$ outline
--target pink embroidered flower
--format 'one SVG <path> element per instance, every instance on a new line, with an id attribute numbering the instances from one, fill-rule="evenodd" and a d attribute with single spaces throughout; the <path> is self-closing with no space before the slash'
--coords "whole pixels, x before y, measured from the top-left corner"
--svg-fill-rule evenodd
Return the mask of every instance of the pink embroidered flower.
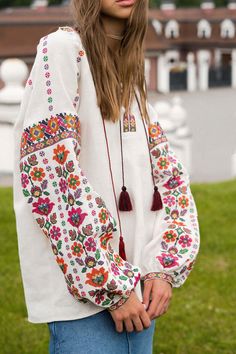
<path id="1" fill-rule="evenodd" d="M 67 181 L 65 179 L 61 178 L 59 182 L 60 191 L 63 193 L 66 193 L 67 188 L 68 184 L 67 186 Z"/>
<path id="2" fill-rule="evenodd" d="M 168 205 L 168 207 L 170 207 L 174 205 L 175 205 L 175 200 L 174 196 L 168 196 L 164 198 L 163 201 L 164 203 Z"/>
<path id="3" fill-rule="evenodd" d="M 31 192 L 32 196 L 34 196 L 36 198 L 40 197 L 42 195 L 42 191 L 40 187 L 36 186 L 34 186 L 31 188 Z"/>
<path id="4" fill-rule="evenodd" d="M 169 248 L 168 251 L 170 254 L 177 254 L 178 252 L 178 251 L 177 247 L 172 246 L 172 247 Z"/>
<path id="5" fill-rule="evenodd" d="M 184 235 L 182 236 L 181 236 L 179 240 L 179 244 L 184 248 L 186 247 L 190 247 L 192 242 L 192 237 L 191 239 L 188 235 Z"/>
<path id="6" fill-rule="evenodd" d="M 93 238 L 91 237 L 89 237 L 85 243 L 85 246 L 88 251 L 90 251 L 95 252 L 96 250 L 96 244 Z"/>
<path id="7" fill-rule="evenodd" d="M 177 262 L 178 258 L 171 254 L 162 253 L 161 256 L 158 256 L 156 257 L 164 268 L 170 268 L 176 266 L 177 266 L 180 264 Z"/>
<path id="8" fill-rule="evenodd" d="M 57 240 L 59 239 L 61 235 L 60 228 L 55 226 L 53 226 L 50 231 L 51 238 L 55 240 L 55 241 L 59 241 Z"/>
<path id="9" fill-rule="evenodd" d="M 85 263 L 87 266 L 87 267 L 91 268 L 95 267 L 96 263 L 96 261 L 94 257 L 88 256 L 85 258 Z"/>
<path id="10" fill-rule="evenodd" d="M 119 275 L 120 274 L 119 269 L 113 262 L 111 265 L 111 269 L 112 271 L 115 275 Z"/>
<path id="11" fill-rule="evenodd" d="M 52 202 L 49 201 L 51 200 L 47 197 L 48 198 L 42 198 L 40 197 L 37 202 L 34 202 L 33 205 L 34 209 L 32 211 L 38 214 L 42 215 L 46 215 L 46 216 L 50 214 L 52 210 L 54 205 L 56 205 Z"/>
<path id="12" fill-rule="evenodd" d="M 69 216 L 68 220 L 72 226 L 79 227 L 81 225 L 85 218 L 88 214 L 86 213 L 82 213 L 82 209 L 80 208 L 76 208 L 76 210 L 73 206 L 71 210 L 72 211 L 68 211 Z"/>
<path id="13" fill-rule="evenodd" d="M 134 272 L 133 271 L 129 269 L 125 269 L 124 271 L 123 269 L 123 272 L 127 277 L 132 278 L 134 276 Z"/>
<path id="14" fill-rule="evenodd" d="M 28 186 L 29 180 L 27 175 L 23 173 L 21 176 L 21 183 L 23 188 L 26 188 L 27 184 Z"/>
<path id="15" fill-rule="evenodd" d="M 98 305 L 99 304 L 103 301 L 104 301 L 105 298 L 103 294 L 102 296 L 102 293 L 99 292 L 96 294 L 95 301 Z"/>
<path id="16" fill-rule="evenodd" d="M 183 182 L 182 180 L 181 182 L 180 176 L 176 176 L 178 177 L 171 177 L 164 185 L 164 187 L 168 189 L 169 190 L 174 189 L 181 185 Z"/>

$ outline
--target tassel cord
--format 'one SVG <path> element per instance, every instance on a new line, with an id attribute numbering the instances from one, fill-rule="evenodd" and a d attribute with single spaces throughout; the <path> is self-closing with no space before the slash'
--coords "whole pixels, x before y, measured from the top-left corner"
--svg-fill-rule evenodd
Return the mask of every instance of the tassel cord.
<path id="1" fill-rule="evenodd" d="M 144 129 L 147 143 L 148 150 L 150 163 L 152 179 L 153 181 L 154 192 L 153 197 L 153 201 L 151 209 L 153 211 L 159 210 L 163 208 L 163 206 L 161 196 L 157 186 L 156 187 L 155 181 L 153 169 L 153 166 L 151 156 L 149 145 L 149 141 L 148 134 L 145 123 L 140 105 L 136 92 L 134 90 L 136 99 L 138 105 Z"/>
<path id="2" fill-rule="evenodd" d="M 107 153 L 108 157 L 109 167 L 112 184 L 113 193 L 116 207 L 118 220 L 119 226 L 120 235 L 119 244 L 119 254 L 125 261 L 126 259 L 125 248 L 122 234 L 122 230 L 120 216 L 118 207 L 117 198 L 115 190 L 114 180 L 112 170 L 110 154 L 109 150 L 108 139 L 106 131 L 105 122 L 103 117 L 102 117 L 104 132 L 106 144 Z"/>

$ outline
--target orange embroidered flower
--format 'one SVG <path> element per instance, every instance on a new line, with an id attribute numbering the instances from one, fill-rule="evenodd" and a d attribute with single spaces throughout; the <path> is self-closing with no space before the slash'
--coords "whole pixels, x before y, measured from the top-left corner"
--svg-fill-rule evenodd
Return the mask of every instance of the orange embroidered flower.
<path id="1" fill-rule="evenodd" d="M 21 148 L 24 148 L 26 146 L 27 142 L 28 133 L 26 132 L 24 132 L 21 137 Z"/>
<path id="2" fill-rule="evenodd" d="M 157 138 L 161 133 L 161 128 L 159 126 L 155 124 L 151 124 L 149 127 L 149 134 L 151 138 Z"/>
<path id="3" fill-rule="evenodd" d="M 82 50 L 80 50 L 79 53 L 80 56 L 83 56 L 84 55 L 84 51 Z"/>
<path id="4" fill-rule="evenodd" d="M 76 124 L 76 117 L 71 115 L 66 115 L 65 119 L 67 126 L 67 127 L 71 128 L 75 128 Z"/>
<path id="5" fill-rule="evenodd" d="M 119 254 L 114 254 L 114 261 L 116 265 L 121 266 L 123 265 L 123 260 L 120 256 Z"/>
<path id="6" fill-rule="evenodd" d="M 57 117 L 54 117 L 50 118 L 48 122 L 47 129 L 50 133 L 54 133 L 58 131 L 59 130 L 58 119 Z"/>
<path id="7" fill-rule="evenodd" d="M 59 145 L 59 143 L 55 149 L 53 149 L 54 154 L 53 159 L 54 160 L 55 160 L 60 164 L 64 164 L 66 160 L 69 153 L 69 152 L 70 151 L 66 150 L 65 145 Z"/>
<path id="8" fill-rule="evenodd" d="M 57 255 L 56 260 L 57 262 L 64 274 L 66 274 L 68 266 L 68 265 L 64 263 L 64 259 L 63 258 L 59 258 Z"/>
<path id="9" fill-rule="evenodd" d="M 68 178 L 68 181 L 69 187 L 75 190 L 80 184 L 79 177 L 75 175 L 71 174 L 70 175 Z"/>
<path id="10" fill-rule="evenodd" d="M 88 279 L 85 283 L 95 287 L 101 287 L 107 282 L 108 278 L 108 271 L 104 271 L 106 270 L 102 267 L 98 269 L 93 269 L 91 273 L 86 274 L 86 275 Z"/>
<path id="11" fill-rule="evenodd" d="M 157 164 L 158 166 L 161 170 L 166 169 L 167 169 L 169 165 L 169 161 L 164 157 L 160 157 L 160 159 L 159 159 Z"/>
<path id="12" fill-rule="evenodd" d="M 40 125 L 37 125 L 30 128 L 30 133 L 31 139 L 35 141 L 36 140 L 38 140 L 44 137 L 44 134 L 42 129 Z"/>
<path id="13" fill-rule="evenodd" d="M 107 248 L 107 244 L 109 240 L 113 238 L 112 233 L 113 232 L 108 232 L 104 234 L 100 239 L 100 244 L 102 248 L 106 250 Z"/>
<path id="14" fill-rule="evenodd" d="M 72 246 L 71 245 L 72 254 L 75 256 L 80 257 L 83 253 L 84 252 L 82 244 L 77 242 L 74 242 Z"/>
<path id="15" fill-rule="evenodd" d="M 164 234 L 163 238 L 167 243 L 172 242 L 174 242 L 176 240 L 177 236 L 177 234 L 172 230 L 168 230 L 170 231 L 166 231 Z"/>
<path id="16" fill-rule="evenodd" d="M 188 207 L 189 203 L 189 199 L 185 196 L 183 196 L 179 198 L 178 201 L 179 206 L 183 208 Z"/>
<path id="17" fill-rule="evenodd" d="M 31 178 L 32 176 L 33 181 L 37 181 L 41 182 L 45 176 L 45 174 L 43 168 L 34 167 L 32 171 L 30 172 Z"/>
<path id="18" fill-rule="evenodd" d="M 99 221 L 104 224 L 105 224 L 109 216 L 109 215 L 106 209 L 102 208 L 101 211 L 98 216 L 99 216 Z"/>

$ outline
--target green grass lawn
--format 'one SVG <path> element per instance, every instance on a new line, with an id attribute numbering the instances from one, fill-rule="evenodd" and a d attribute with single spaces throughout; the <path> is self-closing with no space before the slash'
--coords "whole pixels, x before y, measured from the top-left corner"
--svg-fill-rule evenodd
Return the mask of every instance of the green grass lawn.
<path id="1" fill-rule="evenodd" d="M 199 255 L 194 269 L 183 287 L 174 290 L 171 304 L 167 313 L 156 321 L 156 332 L 154 344 L 154 354 L 205 354 L 209 353 L 216 354 L 236 354 L 236 284 L 235 280 L 236 264 L 236 180 L 218 184 L 193 185 L 192 189 L 198 208 L 201 233 L 201 243 Z M 0 354 L 46 354 L 48 350 L 48 329 L 46 324 L 31 324 L 27 322 L 19 264 L 17 243 L 14 216 L 12 204 L 12 188 L 0 188 L 0 239 L 1 243 L 0 274 L 1 279 L 0 294 Z"/>

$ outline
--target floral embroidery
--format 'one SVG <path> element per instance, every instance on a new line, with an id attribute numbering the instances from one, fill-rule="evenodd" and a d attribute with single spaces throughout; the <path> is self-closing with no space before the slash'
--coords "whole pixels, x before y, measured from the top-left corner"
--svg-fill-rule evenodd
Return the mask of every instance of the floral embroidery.
<path id="1" fill-rule="evenodd" d="M 78 133 L 80 130 L 80 123 L 77 115 L 61 113 L 51 117 L 50 119 L 46 118 L 40 122 L 40 125 L 34 124 L 33 127 L 25 128 L 21 141 L 21 158 L 27 155 L 42 149 L 49 146 L 53 145 L 57 142 L 61 141 L 64 139 L 72 138 L 76 140 L 80 146 L 80 136 Z M 59 163 L 63 164 L 67 158 L 68 153 L 62 149 L 66 148 L 59 145 L 53 150 L 54 154 L 53 159 Z M 51 131 L 48 129 L 48 125 L 52 119 L 56 122 L 58 130 Z M 40 131 L 36 135 L 32 136 L 32 128 L 36 128 Z M 36 158 L 36 155 L 33 155 L 33 158 Z M 71 120 L 68 118 L 74 118 Z M 37 140 L 37 143 L 34 142 Z"/>
<path id="2" fill-rule="evenodd" d="M 132 114 L 124 114 L 123 117 L 123 131 L 126 132 L 135 132 L 136 130 L 136 123 L 135 116 Z"/>
<path id="3" fill-rule="evenodd" d="M 172 276 L 165 273 L 157 272 L 151 272 L 142 277 L 143 282 L 144 281 L 151 280 L 157 278 L 165 280 L 171 283 L 172 285 L 173 280 Z"/>
<path id="4" fill-rule="evenodd" d="M 157 183 L 162 196 L 164 215 L 163 217 L 166 223 L 166 227 L 161 236 L 160 251 L 155 260 L 159 263 L 158 269 L 163 269 L 163 271 L 158 273 L 172 276 L 171 284 L 178 287 L 186 279 L 194 264 L 199 244 L 199 232 L 194 201 L 192 197 L 187 174 L 183 166 L 178 160 L 170 148 L 166 137 L 158 122 L 149 125 L 148 129 L 149 135 L 149 145 L 151 156 L 155 182 Z M 148 274 L 153 274 L 154 279 L 156 272 Z M 148 275 L 148 278 L 151 279 L 152 275 Z"/>
<path id="5" fill-rule="evenodd" d="M 102 267 L 98 269 L 93 269 L 91 273 L 87 273 L 86 278 L 87 276 L 88 280 L 86 280 L 86 284 L 89 284 L 96 287 L 101 287 L 107 282 L 108 276 L 108 272 Z"/>
<path id="6" fill-rule="evenodd" d="M 117 308 L 122 302 L 127 300 L 131 290 L 135 287 L 140 277 L 140 269 L 131 265 L 123 260 L 112 248 L 109 241 L 113 238 L 113 234 L 116 230 L 116 222 L 110 214 L 103 200 L 94 192 L 78 163 L 78 155 L 80 151 L 80 125 L 78 116 L 65 113 L 60 113 L 44 119 L 31 126 L 26 127 L 22 133 L 21 146 L 21 159 L 20 163 L 21 181 L 23 193 L 32 209 L 33 214 L 37 223 L 45 235 L 50 241 L 53 253 L 60 268 L 64 275 L 68 290 L 78 301 L 85 302 L 89 300 L 109 309 Z"/>

